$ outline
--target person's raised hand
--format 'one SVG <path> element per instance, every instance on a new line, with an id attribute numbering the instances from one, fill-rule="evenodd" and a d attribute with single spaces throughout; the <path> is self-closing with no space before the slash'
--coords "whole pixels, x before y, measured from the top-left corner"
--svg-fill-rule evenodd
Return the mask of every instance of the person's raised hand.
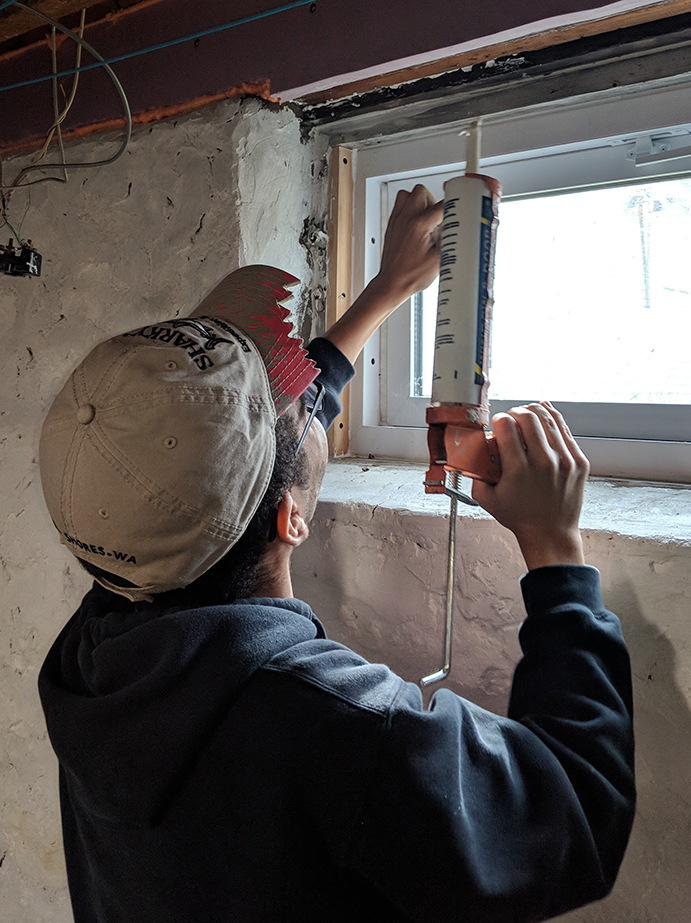
<path id="1" fill-rule="evenodd" d="M 439 273 L 441 220 L 443 215 L 443 201 L 436 202 L 430 192 L 418 183 L 411 192 L 402 190 L 398 192 L 386 230 L 382 252 L 380 270 L 374 282 L 378 287 L 391 293 L 394 299 L 400 304 L 412 295 L 428 287 Z"/>
<path id="2" fill-rule="evenodd" d="M 395 310 L 414 294 L 429 286 L 439 273 L 440 255 L 440 228 L 444 202 L 435 203 L 427 188 L 418 184 L 411 192 L 402 191 L 398 193 L 385 235 L 380 270 L 348 310 L 324 334 L 351 362 L 355 362 L 368 339 Z"/>
<path id="3" fill-rule="evenodd" d="M 493 427 L 502 464 L 502 477 L 494 487 L 476 480 L 473 485 L 473 497 L 492 515 L 516 536 L 528 569 L 549 565 L 584 563 L 582 541 L 578 524 L 589 467 L 588 461 L 574 439 L 561 414 L 548 401 L 512 409 L 508 414 L 497 414 L 493 419 Z"/>

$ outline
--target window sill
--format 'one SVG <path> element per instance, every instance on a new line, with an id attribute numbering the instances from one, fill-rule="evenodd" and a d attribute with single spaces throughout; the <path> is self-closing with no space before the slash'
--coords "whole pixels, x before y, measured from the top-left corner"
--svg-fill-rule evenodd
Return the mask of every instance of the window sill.
<path id="1" fill-rule="evenodd" d="M 587 484 L 581 523 L 581 529 L 664 543 L 691 544 L 691 485 L 656 484 L 645 482 L 591 478 Z M 320 495 L 320 503 L 331 503 L 339 505 L 381 507 L 407 513 L 441 516 L 449 515 L 449 499 L 442 495 L 426 495 L 422 484 L 427 467 L 419 464 L 348 457 L 330 460 Z M 484 510 L 459 503 L 459 517 L 479 520 L 492 518 Z M 464 490 L 470 483 L 464 480 Z"/>

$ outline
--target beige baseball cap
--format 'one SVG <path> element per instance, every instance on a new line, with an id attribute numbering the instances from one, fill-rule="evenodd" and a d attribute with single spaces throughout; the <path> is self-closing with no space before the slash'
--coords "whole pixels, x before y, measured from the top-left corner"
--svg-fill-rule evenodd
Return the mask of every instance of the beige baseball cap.
<path id="1" fill-rule="evenodd" d="M 43 426 L 40 443 L 40 470 L 46 504 L 62 541 L 103 586 L 136 602 L 191 583 L 225 554 L 242 535 L 266 491 L 274 466 L 276 420 L 318 376 L 318 370 L 293 332 L 288 309 L 283 305 L 297 279 L 277 268 L 254 265 L 230 273 L 191 315 L 141 327 L 100 343 L 74 371 L 52 405 Z"/>

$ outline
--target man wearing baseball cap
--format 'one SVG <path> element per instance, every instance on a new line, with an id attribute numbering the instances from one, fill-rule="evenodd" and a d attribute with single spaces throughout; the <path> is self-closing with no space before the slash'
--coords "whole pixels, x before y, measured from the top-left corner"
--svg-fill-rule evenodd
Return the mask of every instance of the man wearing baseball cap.
<path id="1" fill-rule="evenodd" d="M 59 760 L 63 833 L 71 899 L 76 923 L 296 923 L 350 921 L 527 921 L 547 918 L 608 894 L 614 882 L 630 832 L 635 802 L 630 668 L 618 620 L 602 606 L 597 570 L 585 566 L 578 522 L 588 465 L 560 415 L 546 402 L 495 416 L 494 428 L 504 467 L 499 485 L 475 485 L 475 498 L 516 536 L 528 567 L 521 587 L 528 615 L 520 634 L 524 655 L 514 677 L 508 718 L 494 715 L 443 689 L 425 710 L 419 689 L 328 638 L 309 606 L 292 596 L 290 553 L 307 538 L 327 457 L 325 432 L 340 408 L 338 397 L 366 340 L 398 305 L 430 283 L 438 271 L 440 207 L 421 186 L 399 194 L 387 231 L 380 272 L 341 320 L 305 349 L 292 332 L 284 305 L 295 278 L 273 267 L 247 266 L 224 279 L 191 315 L 140 327 L 98 345 L 72 374 L 48 414 L 41 437 L 40 462 L 46 503 L 62 540 L 96 581 L 48 654 L 38 682 L 50 736 Z"/>

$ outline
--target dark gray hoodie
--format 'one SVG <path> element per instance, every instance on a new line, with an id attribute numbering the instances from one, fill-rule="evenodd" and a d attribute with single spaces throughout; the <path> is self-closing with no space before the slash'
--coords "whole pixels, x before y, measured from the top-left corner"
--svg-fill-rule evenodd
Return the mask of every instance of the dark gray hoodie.
<path id="1" fill-rule="evenodd" d="M 244 923 L 360 921 L 524 921 L 544 919 L 605 895 L 613 885 L 630 830 L 635 802 L 629 661 L 617 618 L 602 608 L 597 570 L 587 567 L 553 567 L 534 570 L 521 581 L 528 617 L 520 632 L 524 656 L 515 673 L 508 718 L 496 716 L 442 689 L 425 710 L 418 688 L 327 638 L 308 606 L 298 600 L 252 599 L 230 606 L 166 610 L 154 603 L 131 603 L 96 586 L 58 638 L 44 663 L 39 682 L 50 737 L 59 759 L 64 838 L 70 890 L 77 923 Z"/>

